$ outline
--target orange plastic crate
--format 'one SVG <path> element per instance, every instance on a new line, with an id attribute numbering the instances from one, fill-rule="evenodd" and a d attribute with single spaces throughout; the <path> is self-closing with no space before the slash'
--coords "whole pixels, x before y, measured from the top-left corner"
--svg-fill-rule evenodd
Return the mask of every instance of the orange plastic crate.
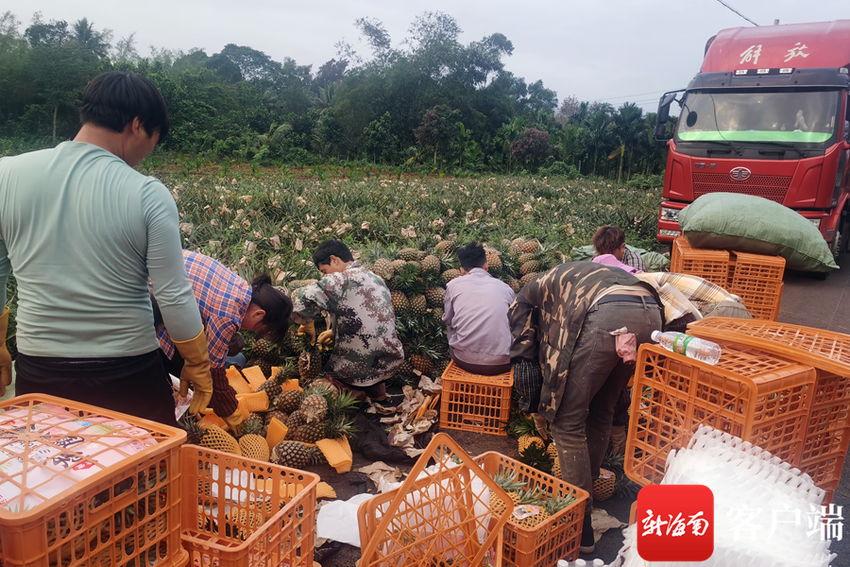
<path id="1" fill-rule="evenodd" d="M 132 416 L 47 395 L 31 394 L 0 402 L 0 539 L 2 546 L 0 565 L 20 567 L 131 566 L 179 567 L 186 564 L 187 556 L 181 545 L 179 448 L 187 436 L 184 431 Z"/>
<path id="2" fill-rule="evenodd" d="M 777 320 L 784 286 L 782 281 L 786 261 L 783 257 L 734 252 L 734 264 L 730 264 L 730 273 L 729 284 L 725 287 L 729 292 L 741 297 L 743 303 L 755 319 Z"/>
<path id="3" fill-rule="evenodd" d="M 670 272 L 687 274 L 700 277 L 718 285 L 725 289 L 728 287 L 729 279 L 730 255 L 728 251 L 692 248 L 683 234 L 675 239 L 672 247 Z"/>
<path id="4" fill-rule="evenodd" d="M 357 512 L 362 552 L 359 567 L 432 565 L 442 561 L 457 567 L 480 567 L 489 555 L 489 565 L 502 567 L 502 530 L 514 507 L 512 500 L 447 434 L 437 433 L 419 458 L 401 487 L 377 495 L 361 504 Z M 496 495 L 506 506 L 500 515 L 490 511 L 490 495 Z"/>
<path id="5" fill-rule="evenodd" d="M 624 471 L 634 481 L 643 485 L 660 482 L 664 475 L 667 457 L 671 450 L 685 447 L 701 423 L 741 438 L 796 466 L 800 463 L 807 421 L 814 391 L 815 370 L 810 366 L 765 355 L 757 351 L 725 346 L 719 362 L 713 366 L 668 351 L 658 345 L 644 344 L 639 348 Z"/>
<path id="6" fill-rule="evenodd" d="M 485 473 L 493 477 L 505 472 L 515 473 L 518 481 L 525 483 L 528 490 L 538 487 L 545 495 L 564 496 L 572 495 L 576 501 L 538 525 L 532 528 L 523 528 L 508 521 L 503 528 L 503 564 L 507 567 L 554 567 L 561 558 L 570 561 L 577 559 L 586 502 L 588 496 L 587 492 L 520 462 L 495 452 L 487 452 L 474 459 Z"/>
<path id="7" fill-rule="evenodd" d="M 194 567 L 312 567 L 315 536 L 316 489 L 320 479 L 315 474 L 186 444 L 181 451 L 181 460 L 184 472 L 182 484 L 184 503 L 182 514 L 184 529 L 182 540 Z"/>
<path id="8" fill-rule="evenodd" d="M 442 375 L 442 390 L 440 412 L 440 428 L 453 429 L 506 436 L 505 427 L 509 418 L 513 380 L 513 371 L 495 376 L 487 376 L 471 374 L 463 370 L 452 361 Z"/>

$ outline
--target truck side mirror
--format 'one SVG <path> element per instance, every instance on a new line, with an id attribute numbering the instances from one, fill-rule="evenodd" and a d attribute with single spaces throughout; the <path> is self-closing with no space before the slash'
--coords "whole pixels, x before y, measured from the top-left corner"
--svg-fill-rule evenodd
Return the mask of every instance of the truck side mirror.
<path id="1" fill-rule="evenodd" d="M 669 117 L 671 104 L 676 100 L 676 93 L 681 91 L 667 92 L 660 98 L 659 103 L 653 137 L 657 142 L 664 143 L 669 139 L 666 133 L 667 124 Z"/>

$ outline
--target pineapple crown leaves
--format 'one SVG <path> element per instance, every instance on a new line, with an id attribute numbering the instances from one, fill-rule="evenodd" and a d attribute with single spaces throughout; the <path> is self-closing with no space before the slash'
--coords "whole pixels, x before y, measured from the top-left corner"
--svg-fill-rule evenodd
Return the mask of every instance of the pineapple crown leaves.
<path id="1" fill-rule="evenodd" d="M 491 478 L 506 492 L 517 492 L 525 488 L 525 483 L 518 480 L 516 472 L 507 469 L 497 474 L 490 474 Z"/>
<path id="2" fill-rule="evenodd" d="M 424 289 L 437 287 L 444 288 L 445 284 L 440 274 L 436 272 L 426 272 L 423 276 L 423 287 Z"/>
<path id="3" fill-rule="evenodd" d="M 361 261 L 367 264 L 374 264 L 374 262 L 380 259 L 390 259 L 385 250 L 379 243 L 371 243 L 362 250 Z"/>
<path id="4" fill-rule="evenodd" d="M 331 396 L 327 399 L 328 403 L 328 412 L 329 420 L 332 420 L 356 411 L 359 403 L 350 392 L 342 392 L 337 396 Z"/>
<path id="5" fill-rule="evenodd" d="M 416 341 L 409 345 L 408 355 L 420 355 L 432 360 L 436 360 L 441 358 L 441 353 L 429 344 L 421 341 Z"/>
<path id="6" fill-rule="evenodd" d="M 352 437 L 359 431 L 354 425 L 354 419 L 347 419 L 345 415 L 339 415 L 326 421 L 324 431 L 325 437 L 333 439 L 339 439 L 345 437 Z"/>
<path id="7" fill-rule="evenodd" d="M 527 447 L 520 459 L 520 461 L 527 465 L 537 469 L 547 474 L 551 472 L 553 466 L 553 462 L 546 453 L 545 449 L 536 444 L 533 444 Z"/>
<path id="8" fill-rule="evenodd" d="M 539 437 L 539 433 L 534 421 L 531 417 L 516 411 L 515 413 L 511 415 L 506 426 L 506 432 L 510 435 L 517 437 L 528 435 Z"/>
<path id="9" fill-rule="evenodd" d="M 394 276 L 393 281 L 396 287 L 407 295 L 412 295 L 424 293 L 425 286 L 423 278 L 421 276 L 420 271 L 414 264 L 407 264 L 401 268 L 396 276 Z"/>

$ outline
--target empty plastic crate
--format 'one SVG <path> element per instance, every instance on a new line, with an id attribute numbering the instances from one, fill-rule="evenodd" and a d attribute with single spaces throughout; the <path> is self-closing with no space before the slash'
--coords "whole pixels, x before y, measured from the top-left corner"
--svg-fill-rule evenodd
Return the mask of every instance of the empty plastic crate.
<path id="1" fill-rule="evenodd" d="M 502 530 L 514 507 L 512 500 L 448 435 L 438 432 L 420 457 L 401 487 L 377 495 L 361 504 L 357 510 L 362 552 L 359 567 L 451 565 L 455 567 L 477 567 L 486 564 L 502 566 Z M 502 513 L 491 512 L 490 503 L 493 495 L 506 506 Z"/>
<path id="2" fill-rule="evenodd" d="M 675 239 L 672 247 L 670 272 L 687 274 L 697 276 L 707 280 L 727 290 L 729 280 L 730 253 L 722 250 L 697 249 L 690 246 L 685 236 L 681 235 Z"/>
<path id="3" fill-rule="evenodd" d="M 446 429 L 452 429 L 506 436 L 505 427 L 509 419 L 513 381 L 513 368 L 510 372 L 494 376 L 477 375 L 466 372 L 452 361 L 442 375 L 442 389 L 439 427 Z"/>
<path id="4" fill-rule="evenodd" d="M 192 567 L 312 567 L 315 537 L 316 493 L 319 477 L 315 474 L 187 444 L 180 453 L 183 470 L 183 545 L 188 550 Z"/>
<path id="5" fill-rule="evenodd" d="M 635 377 L 624 471 L 634 481 L 643 485 L 660 482 L 664 475 L 667 456 L 671 450 L 685 447 L 700 425 L 707 425 L 750 442 L 795 466 L 799 465 L 803 450 L 803 442 L 814 390 L 815 370 L 811 366 L 766 355 L 757 351 L 724 346 L 721 360 L 713 366 L 670 352 L 657 345 L 644 344 L 640 347 Z"/>
<path id="6" fill-rule="evenodd" d="M 509 519 L 503 529 L 503 564 L 507 567 L 554 567 L 560 559 L 572 560 L 577 559 L 586 503 L 588 496 L 587 492 L 520 462 L 495 452 L 487 452 L 474 459 L 484 472 L 493 477 L 506 472 L 516 474 L 518 481 L 525 483 L 527 489 L 539 488 L 545 496 L 573 496 L 575 501 L 534 527 L 526 528 L 513 524 Z"/>
<path id="7" fill-rule="evenodd" d="M 754 319 L 763 319 L 775 321 L 778 317 L 784 285 L 782 281 L 786 262 L 784 258 L 777 256 L 771 256 L 734 252 L 734 264 L 730 265 L 730 280 L 726 290 L 740 297 Z"/>
<path id="8" fill-rule="evenodd" d="M 6 567 L 64 567 L 87 566 L 180 567 L 186 563 L 187 555 L 181 544 L 181 498 L 179 448 L 187 436 L 184 431 L 139 418 L 47 395 L 31 394 L 0 402 L 0 541 L 2 545 L 0 564 Z"/>

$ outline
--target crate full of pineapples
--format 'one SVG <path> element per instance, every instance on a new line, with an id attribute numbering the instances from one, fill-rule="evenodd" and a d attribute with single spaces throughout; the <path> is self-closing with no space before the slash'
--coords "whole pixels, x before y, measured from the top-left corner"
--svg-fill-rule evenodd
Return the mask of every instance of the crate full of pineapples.
<path id="1" fill-rule="evenodd" d="M 514 509 L 503 529 L 503 566 L 508 567 L 554 567 L 560 559 L 574 560 L 578 553 L 587 492 L 520 462 L 495 452 L 487 452 L 475 458 L 475 462 L 504 489 L 514 503 Z M 497 497 L 491 504 L 497 514 L 504 505 Z"/>

